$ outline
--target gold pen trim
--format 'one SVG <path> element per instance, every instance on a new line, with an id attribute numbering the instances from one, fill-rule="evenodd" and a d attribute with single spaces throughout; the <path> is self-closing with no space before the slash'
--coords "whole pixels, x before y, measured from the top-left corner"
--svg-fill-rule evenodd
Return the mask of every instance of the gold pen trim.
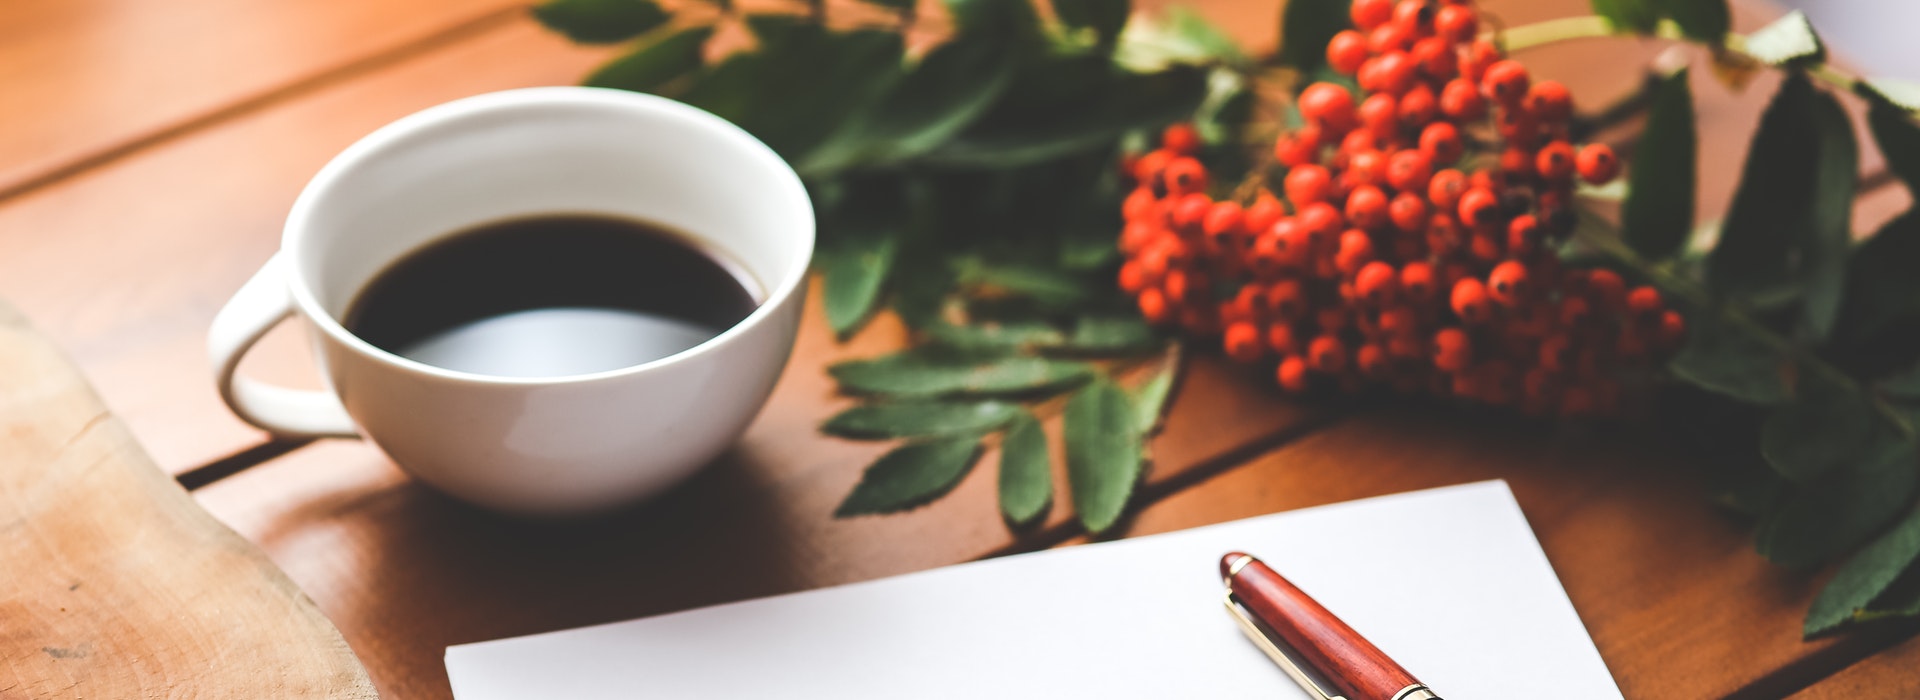
<path id="1" fill-rule="evenodd" d="M 1231 579 L 1236 576 L 1242 569 L 1254 560 L 1253 556 L 1243 554 L 1232 562 L 1227 571 L 1227 575 L 1223 578 L 1223 582 L 1231 587 Z"/>
<path id="2" fill-rule="evenodd" d="M 1239 623 L 1243 631 L 1255 645 L 1268 655 L 1293 680 L 1317 700 L 1348 700 L 1343 696 L 1329 691 L 1320 687 L 1293 658 L 1286 653 L 1259 627 L 1257 623 L 1237 601 L 1230 590 L 1225 593 L 1223 602 L 1227 610 Z M 1253 558 L 1248 556 L 1238 560 L 1229 568 L 1228 579 Z"/>
<path id="3" fill-rule="evenodd" d="M 1392 696 L 1391 700 L 1440 700 L 1439 696 L 1433 693 L 1428 687 L 1421 683 L 1415 683 L 1402 689 Z"/>

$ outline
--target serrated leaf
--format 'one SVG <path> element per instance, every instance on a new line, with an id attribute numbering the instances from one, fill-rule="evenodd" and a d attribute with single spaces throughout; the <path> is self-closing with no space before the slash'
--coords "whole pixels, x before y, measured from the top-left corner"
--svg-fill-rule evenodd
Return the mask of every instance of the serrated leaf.
<path id="1" fill-rule="evenodd" d="M 1101 46 L 1110 47 L 1114 44 L 1122 29 L 1126 25 L 1131 9 L 1129 0 L 1053 0 L 1052 5 L 1059 19 L 1068 26 L 1094 31 Z"/>
<path id="2" fill-rule="evenodd" d="M 543 24 L 580 43 L 612 43 L 632 38 L 663 24 L 669 19 L 669 15 L 651 0 L 549 0 L 532 8 L 533 15 Z"/>
<path id="3" fill-rule="evenodd" d="M 1837 467 L 1861 456 L 1876 428 L 1877 414 L 1864 395 L 1809 380 L 1809 390 L 1802 390 L 1794 400 L 1771 412 L 1762 427 L 1761 452 L 1769 464 L 1781 475 L 1800 483 L 1812 482 Z"/>
<path id="4" fill-rule="evenodd" d="M 1821 590 L 1811 605 L 1804 622 L 1803 635 L 1810 638 L 1833 631 L 1863 611 L 1906 571 L 1912 569 L 1916 557 L 1920 557 L 1920 509 L 1913 509 L 1904 519 L 1853 555 L 1835 574 Z"/>
<path id="5" fill-rule="evenodd" d="M 1814 175 L 1811 208 L 1811 227 L 1803 251 L 1804 291 L 1802 308 L 1811 339 L 1817 342 L 1824 341 L 1831 333 L 1839 314 L 1852 239 L 1851 216 L 1857 187 L 1858 147 L 1847 112 L 1830 94 L 1818 92 L 1811 106 L 1818 153 Z"/>
<path id="6" fill-rule="evenodd" d="M 941 146 L 985 113 L 1011 82 L 1016 56 L 996 34 L 966 35 L 938 46 L 874 102 L 871 108 L 859 111 L 799 168 L 803 173 L 817 174 L 859 165 L 884 165 L 908 160 Z"/>
<path id="7" fill-rule="evenodd" d="M 758 50 L 735 53 L 693 81 L 679 99 L 731 121 L 756 136 L 790 162 L 805 162 L 810 154 L 857 109 L 866 106 L 901 74 L 903 47 L 899 33 L 875 30 L 828 31 L 802 17 L 783 15 L 749 15 L 745 21 L 761 42 Z"/>
<path id="8" fill-rule="evenodd" d="M 1819 564 L 1861 543 L 1911 505 L 1916 481 L 1916 454 L 1912 443 L 1887 435 L 1846 467 L 1823 480 L 1801 487 L 1787 497 L 1782 505 L 1759 524 L 1755 545 L 1761 555 L 1785 567 L 1804 567 Z"/>
<path id="9" fill-rule="evenodd" d="M 970 394 L 975 395 L 1000 395 L 1050 391 L 1085 381 L 1094 371 L 1084 363 L 1025 356 L 1011 356 L 975 361 L 964 358 L 939 357 L 925 352 L 909 351 L 875 359 L 844 362 L 830 366 L 829 371 L 839 382 L 842 390 L 852 393 L 912 397 Z"/>
<path id="10" fill-rule="evenodd" d="M 1050 347 L 1064 343 L 1064 335 L 1052 325 L 1040 322 L 1006 322 L 990 324 L 971 324 L 961 325 L 942 322 L 930 325 L 927 329 L 931 341 L 942 346 L 964 350 L 1017 350 Z"/>
<path id="11" fill-rule="evenodd" d="M 1012 264 L 969 264 L 963 266 L 959 274 L 959 282 L 963 285 L 979 288 L 990 295 L 1011 295 L 1025 297 L 1051 306 L 1069 306 L 1086 301 L 1089 296 L 1088 286 L 1081 277 L 1061 270 L 1039 266 Z"/>
<path id="12" fill-rule="evenodd" d="M 1618 31 L 1627 31 L 1644 34 L 1651 34 L 1657 26 L 1660 15 L 1650 0 L 1591 0 L 1590 5 L 1593 13 L 1610 21 Z"/>
<path id="13" fill-rule="evenodd" d="M 1730 9 L 1726 0 L 1659 0 L 1658 7 L 1661 13 L 1673 19 L 1685 35 L 1716 46 L 1725 39 L 1731 28 Z"/>
<path id="14" fill-rule="evenodd" d="M 1135 411 L 1135 428 L 1140 435 L 1148 437 L 1157 433 L 1164 415 L 1174 382 L 1179 371 L 1179 355 L 1176 349 L 1170 352 L 1154 373 L 1133 392 L 1132 400 Z"/>
<path id="15" fill-rule="evenodd" d="M 843 340 L 848 337 L 869 319 L 891 270 L 898 244 L 897 237 L 882 229 L 866 228 L 862 230 L 844 231 L 833 251 L 823 254 L 823 300 L 827 318 L 837 337 Z"/>
<path id="16" fill-rule="evenodd" d="M 1762 116 L 1755 134 L 1719 241 L 1708 257 L 1708 286 L 1719 295 L 1737 295 L 1793 283 L 1795 255 L 1811 232 L 1816 170 L 1819 155 L 1814 118 L 1815 89 L 1803 74 L 1791 73 Z"/>
<path id="17" fill-rule="evenodd" d="M 1835 336 L 1855 345 L 1868 344 L 1899 322 L 1920 312 L 1920 275 L 1913 274 L 1912 261 L 1920 259 L 1920 215 L 1911 209 L 1886 224 L 1850 254 L 1847 271 L 1847 287 Z"/>
<path id="18" fill-rule="evenodd" d="M 1689 70 L 1683 69 L 1660 80 L 1654 88 L 1649 118 L 1628 174 L 1627 196 L 1622 211 L 1623 235 L 1629 245 L 1642 256 L 1653 259 L 1663 259 L 1677 254 L 1685 245 L 1693 225 L 1697 174 L 1697 144 L 1692 97 L 1688 81 Z"/>
<path id="19" fill-rule="evenodd" d="M 1802 65 L 1821 62 L 1825 59 L 1825 48 L 1802 11 L 1794 10 L 1781 18 L 1748 35 L 1745 44 L 1745 53 L 1769 65 Z"/>
<path id="20" fill-rule="evenodd" d="M 910 509 L 940 497 L 952 489 L 969 471 L 980 453 L 978 436 L 961 436 L 909 443 L 896 448 L 884 455 L 866 469 L 859 483 L 835 511 L 835 517 L 889 513 Z"/>
<path id="21" fill-rule="evenodd" d="M 1868 116 L 1868 124 L 1876 145 L 1884 156 L 1889 170 L 1896 174 L 1912 191 L 1920 187 L 1920 127 L 1913 122 L 1910 114 L 1893 105 L 1878 101 L 1871 101 Z"/>
<path id="22" fill-rule="evenodd" d="M 1304 71 L 1326 63 L 1326 47 L 1334 35 L 1350 26 L 1348 8 L 1350 3 L 1345 0 L 1291 0 L 1286 3 L 1281 19 L 1279 57 L 1282 63 Z"/>
<path id="23" fill-rule="evenodd" d="M 1113 526 L 1120 518 L 1142 473 L 1143 461 L 1135 411 L 1126 393 L 1108 379 L 1102 378 L 1085 386 L 1068 401 L 1064 414 L 1064 428 L 1069 484 L 1078 517 L 1088 532 L 1098 534 Z"/>
<path id="24" fill-rule="evenodd" d="M 1153 329 L 1137 316 L 1090 315 L 1082 317 L 1076 321 L 1072 334 L 1062 347 L 1079 352 L 1113 354 L 1144 350 L 1152 347 L 1157 339 Z"/>
<path id="25" fill-rule="evenodd" d="M 702 52 L 705 42 L 712 36 L 713 28 L 709 26 L 688 28 L 641 47 L 598 68 L 583 81 L 583 85 L 643 92 L 657 92 L 672 80 L 692 73 L 702 66 Z"/>
<path id="26" fill-rule="evenodd" d="M 841 412 L 822 425 L 821 430 L 832 435 L 856 439 L 893 439 L 983 433 L 997 429 L 1024 411 L 1016 405 L 997 401 L 962 402 L 940 401 L 890 401 L 858 405 Z"/>
<path id="27" fill-rule="evenodd" d="M 1126 131 L 1159 127 L 1190 116 L 1205 98 L 1205 73 L 1200 69 L 1182 66 L 1155 73 L 1118 75 L 1105 79 L 1087 96 L 1034 100 L 980 121 L 925 156 L 926 162 L 947 167 L 1005 169 L 1034 164 L 1112 146 Z M 1056 74 L 1055 64 L 1043 64 L 1028 71 L 1043 74 Z M 1034 90 L 1020 91 L 1030 96 Z"/>
<path id="28" fill-rule="evenodd" d="M 1017 526 L 1028 524 L 1046 512 L 1052 501 L 1052 471 L 1046 436 L 1041 424 L 1029 413 L 1021 411 L 1007 426 L 1000 445 L 1001 457 L 999 476 L 999 503 L 1004 519 Z"/>
<path id="29" fill-rule="evenodd" d="M 1788 359 L 1784 354 L 1742 329 L 1720 320 L 1713 309 L 1689 315 L 1689 330 L 1686 344 L 1670 362 L 1669 368 L 1676 377 L 1695 385 L 1746 402 L 1767 405 L 1782 402 L 1791 394 L 1787 383 Z"/>

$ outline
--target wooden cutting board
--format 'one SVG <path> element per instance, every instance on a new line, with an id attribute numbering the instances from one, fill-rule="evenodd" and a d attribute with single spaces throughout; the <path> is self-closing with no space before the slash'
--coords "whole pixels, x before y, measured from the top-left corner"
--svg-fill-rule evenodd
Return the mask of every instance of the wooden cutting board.
<path id="1" fill-rule="evenodd" d="M 374 698 L 369 678 L 338 632 L 306 595 L 255 547 L 206 513 L 180 486 L 158 469 L 62 354 L 10 306 L 0 302 L 0 698 Z"/>

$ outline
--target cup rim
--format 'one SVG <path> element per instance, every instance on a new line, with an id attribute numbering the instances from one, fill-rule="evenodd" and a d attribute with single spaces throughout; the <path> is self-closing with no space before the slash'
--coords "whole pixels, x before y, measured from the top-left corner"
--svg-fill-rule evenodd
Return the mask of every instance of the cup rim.
<path id="1" fill-rule="evenodd" d="M 699 108 L 659 96 L 614 89 L 576 86 L 552 86 L 504 90 L 450 101 L 408 115 L 375 130 L 333 157 L 306 185 L 295 200 L 283 230 L 281 252 L 290 257 L 282 267 L 293 303 L 313 325 L 337 342 L 365 357 L 397 368 L 449 381 L 485 385 L 554 385 L 592 382 L 642 373 L 690 361 L 734 340 L 777 313 L 805 282 L 817 238 L 812 202 L 797 173 L 766 144 L 731 122 Z M 598 372 L 547 377 L 508 377 L 453 370 L 420 362 L 379 348 L 350 332 L 320 304 L 296 259 L 314 209 L 335 184 L 371 157 L 416 134 L 457 120 L 535 106 L 605 107 L 669 115 L 684 128 L 708 131 L 779 173 L 774 178 L 796 204 L 794 234 L 805 237 L 804 253 L 788 262 L 757 307 L 743 319 L 694 347 L 648 362 Z"/>

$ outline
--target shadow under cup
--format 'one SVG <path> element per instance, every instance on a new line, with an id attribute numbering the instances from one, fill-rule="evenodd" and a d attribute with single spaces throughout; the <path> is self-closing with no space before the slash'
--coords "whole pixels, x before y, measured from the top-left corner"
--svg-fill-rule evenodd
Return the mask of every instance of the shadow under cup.
<path id="1" fill-rule="evenodd" d="M 330 383 L 361 431 L 416 477 L 465 500 L 492 508 L 527 513 L 563 513 L 605 509 L 659 492 L 710 461 L 739 435 L 769 394 L 793 345 L 814 238 L 812 207 L 795 173 L 768 149 L 733 125 L 695 108 L 653 96 L 589 88 L 537 88 L 490 94 L 435 107 L 383 128 L 346 150 L 318 174 L 293 207 L 281 253 L 299 315 L 307 320 Z M 511 378 L 462 373 L 413 361 L 376 348 L 348 332 L 340 322 L 358 293 L 389 264 L 442 237 L 495 221 L 546 214 L 599 214 L 645 220 L 687 233 L 744 268 L 766 293 L 758 309 L 731 328 L 689 350 L 653 362 L 605 372 L 550 378 Z"/>

